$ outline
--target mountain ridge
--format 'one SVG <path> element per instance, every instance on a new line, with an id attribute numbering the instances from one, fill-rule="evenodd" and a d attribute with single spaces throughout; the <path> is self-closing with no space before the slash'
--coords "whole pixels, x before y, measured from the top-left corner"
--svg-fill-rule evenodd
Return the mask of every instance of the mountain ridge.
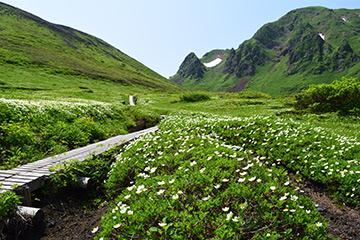
<path id="1" fill-rule="evenodd" d="M 299 92 L 314 83 L 328 83 L 343 76 L 355 76 L 360 73 L 360 36 L 360 9 L 349 10 L 345 9 L 338 9 L 334 10 L 321 7 L 309 7 L 292 10 L 276 21 L 264 25 L 255 33 L 251 39 L 245 41 L 236 49 L 223 50 L 223 55 L 227 57 L 218 65 L 212 68 L 207 68 L 202 78 L 182 78 L 177 73 L 171 80 L 176 79 L 182 86 L 194 89 L 213 91 L 228 91 L 248 89 L 265 92 L 275 96 L 279 95 Z M 206 57 L 211 51 L 198 60 L 203 61 L 203 57 L 208 61 L 215 59 Z M 244 82 L 243 78 L 248 80 L 243 89 L 239 88 Z"/>

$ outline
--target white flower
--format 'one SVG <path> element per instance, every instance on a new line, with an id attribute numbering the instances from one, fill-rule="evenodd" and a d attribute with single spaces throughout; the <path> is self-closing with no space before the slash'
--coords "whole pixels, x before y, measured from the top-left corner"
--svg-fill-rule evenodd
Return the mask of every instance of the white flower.
<path id="1" fill-rule="evenodd" d="M 229 211 L 229 207 L 225 207 L 221 209 L 224 211 L 225 212 Z"/>
<path id="2" fill-rule="evenodd" d="M 176 194 L 171 197 L 175 200 L 176 200 L 180 197 L 178 196 L 180 195 Z"/>
<path id="3" fill-rule="evenodd" d="M 131 196 L 132 195 L 128 195 L 124 196 L 125 199 L 129 199 Z"/>
<path id="4" fill-rule="evenodd" d="M 240 204 L 240 208 L 243 209 L 247 206 L 247 202 L 242 203 Z"/>
<path id="5" fill-rule="evenodd" d="M 230 212 L 227 214 L 227 216 L 226 220 L 228 221 L 232 218 L 233 214 L 234 213 Z"/>
<path id="6" fill-rule="evenodd" d="M 175 182 L 175 179 L 173 179 L 168 182 L 171 184 Z"/>
<path id="7" fill-rule="evenodd" d="M 220 188 L 221 185 L 219 184 L 213 187 L 217 189 Z"/>
<path id="8" fill-rule="evenodd" d="M 283 196 L 278 200 L 282 201 L 287 199 L 287 197 L 285 196 Z"/>
<path id="9" fill-rule="evenodd" d="M 209 160 L 213 159 L 212 158 L 212 156 L 210 156 L 206 159 Z"/>
<path id="10" fill-rule="evenodd" d="M 134 188 L 135 190 L 135 185 L 132 186 L 128 187 L 127 186 L 127 190 L 132 191 Z"/>
<path id="11" fill-rule="evenodd" d="M 155 167 L 151 169 L 150 172 L 151 173 L 153 173 L 158 169 Z"/>
<path id="12" fill-rule="evenodd" d="M 289 180 L 288 182 L 284 183 L 285 187 L 286 186 L 290 184 Z"/>
<path id="13" fill-rule="evenodd" d="M 206 197 L 205 197 L 201 200 L 205 201 L 209 200 L 211 197 L 212 196 L 208 196 Z"/>
<path id="14" fill-rule="evenodd" d="M 293 201 L 295 201 L 299 198 L 297 196 L 293 195 L 292 194 L 291 199 Z"/>
<path id="15" fill-rule="evenodd" d="M 166 191 L 162 189 L 158 191 L 157 194 L 157 195 L 161 195 Z"/>
<path id="16" fill-rule="evenodd" d="M 306 213 L 309 214 L 310 214 L 311 210 L 306 210 Z"/>
<path id="17" fill-rule="evenodd" d="M 167 225 L 167 223 L 158 223 L 159 226 L 163 227 Z"/>
<path id="18" fill-rule="evenodd" d="M 123 214 L 125 214 L 127 212 L 127 208 L 122 208 L 124 209 L 121 209 L 120 213 Z"/>
<path id="19" fill-rule="evenodd" d="M 194 161 L 190 163 L 190 166 L 193 166 L 197 164 L 196 161 Z"/>
<path id="20" fill-rule="evenodd" d="M 247 179 L 245 178 L 241 178 L 237 181 L 240 183 L 241 182 L 243 182 Z"/>
<path id="21" fill-rule="evenodd" d="M 158 182 L 158 185 L 164 185 L 165 183 L 165 181 L 160 181 L 162 182 Z"/>
<path id="22" fill-rule="evenodd" d="M 133 215 L 134 212 L 130 210 L 126 213 L 129 215 Z"/>
<path id="23" fill-rule="evenodd" d="M 224 178 L 223 180 L 222 178 L 222 182 L 228 182 L 230 180 L 226 178 Z"/>
<path id="24" fill-rule="evenodd" d="M 317 227 L 321 227 L 322 225 L 322 223 L 321 222 L 317 222 L 316 225 Z"/>
<path id="25" fill-rule="evenodd" d="M 200 171 L 200 173 L 203 173 L 206 169 L 207 168 L 202 168 Z"/>
<path id="26" fill-rule="evenodd" d="M 237 222 L 239 221 L 239 217 L 235 216 L 232 220 L 232 221 Z"/>
<path id="27" fill-rule="evenodd" d="M 250 182 L 255 180 L 257 178 L 255 177 L 249 179 Z"/>
<path id="28" fill-rule="evenodd" d="M 145 185 L 141 185 L 139 186 L 138 187 L 136 193 L 138 194 L 146 190 L 144 186 Z"/>
<path id="29" fill-rule="evenodd" d="M 115 224 L 117 225 L 114 225 L 115 230 L 116 229 L 120 227 L 122 225 L 118 224 Z"/>
<path id="30" fill-rule="evenodd" d="M 239 174 L 243 176 L 246 175 L 247 173 L 248 172 L 243 172 Z"/>
<path id="31" fill-rule="evenodd" d="M 271 186 L 270 188 L 273 192 L 276 188 L 275 186 Z"/>
<path id="32" fill-rule="evenodd" d="M 92 233 L 96 233 L 98 231 L 99 227 L 95 227 L 91 232 Z"/>

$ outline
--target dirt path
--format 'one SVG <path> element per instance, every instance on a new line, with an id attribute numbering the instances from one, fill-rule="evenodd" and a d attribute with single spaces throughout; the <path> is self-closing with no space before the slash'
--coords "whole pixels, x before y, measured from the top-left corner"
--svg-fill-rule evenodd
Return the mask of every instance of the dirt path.
<path id="1" fill-rule="evenodd" d="M 328 220 L 330 221 L 328 225 L 327 231 L 332 237 L 349 240 L 356 239 L 356 240 L 360 239 L 360 206 L 356 207 L 343 206 L 339 207 L 333 199 L 328 196 L 323 187 L 307 181 L 307 182 L 299 184 L 300 189 L 304 191 L 301 194 L 308 197 L 317 204 L 317 209 L 320 214 Z"/>

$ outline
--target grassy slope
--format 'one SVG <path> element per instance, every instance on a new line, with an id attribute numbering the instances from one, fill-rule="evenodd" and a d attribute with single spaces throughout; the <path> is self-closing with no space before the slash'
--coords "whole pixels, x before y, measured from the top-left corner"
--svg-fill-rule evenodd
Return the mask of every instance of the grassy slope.
<path id="1" fill-rule="evenodd" d="M 18 90 L 22 93 L 27 90 L 35 89 L 52 96 L 54 91 L 59 92 L 79 92 L 79 87 L 92 87 L 92 91 L 102 91 L 104 87 L 98 86 L 97 81 L 104 82 L 109 86 L 109 91 L 116 90 L 116 92 L 143 91 L 149 88 L 175 90 L 179 88 L 163 77 L 100 39 L 67 27 L 52 24 L 30 14 L 0 3 L 0 43 L 1 47 L 0 52 L 0 94 L 7 95 L 9 89 L 13 92 Z"/>

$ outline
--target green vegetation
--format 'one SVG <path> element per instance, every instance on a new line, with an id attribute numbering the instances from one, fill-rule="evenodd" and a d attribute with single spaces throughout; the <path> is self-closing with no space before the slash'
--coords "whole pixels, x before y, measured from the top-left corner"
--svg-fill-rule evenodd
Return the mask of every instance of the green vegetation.
<path id="1" fill-rule="evenodd" d="M 301 239 L 326 239 L 325 230 L 326 222 L 315 209 L 313 203 L 295 191 L 292 182 L 304 176 L 318 182 L 325 183 L 339 200 L 359 204 L 359 180 L 360 168 L 358 160 L 359 145 L 351 139 L 342 138 L 310 125 L 297 123 L 287 119 L 272 117 L 226 118 L 227 117 L 201 114 L 182 114 L 168 118 L 160 125 L 160 132 L 143 137 L 127 146 L 119 155 L 106 185 L 112 195 L 116 197 L 115 202 L 103 219 L 102 230 L 97 239 L 116 235 L 120 239 L 125 239 L 130 236 L 147 239 L 219 238 L 224 239 L 238 238 L 243 239 L 277 239 L 281 237 Z M 295 178 L 287 171 L 298 172 Z"/>
<path id="2" fill-rule="evenodd" d="M 1 154 L 0 161 L 0 169 L 10 169 L 26 163 L 34 161 L 63 152 L 120 134 L 127 133 L 127 129 L 136 125 L 136 121 L 141 120 L 145 120 L 148 125 L 155 125 L 159 120 L 159 116 L 153 116 L 153 113 L 136 108 L 131 108 L 127 106 L 118 106 L 106 103 L 76 99 L 67 102 L 61 101 L 47 101 L 43 100 L 33 101 L 0 99 L 0 150 Z"/>
<path id="3" fill-rule="evenodd" d="M 17 196 L 14 192 L 10 191 L 6 191 L 8 192 L 1 193 L 0 196 L 0 221 L 1 225 L 3 224 L 4 220 L 6 220 L 7 217 L 13 214 L 14 214 L 16 207 L 21 203 L 20 200 L 20 196 Z M 0 186 L 1 188 L 1 183 Z"/>
<path id="4" fill-rule="evenodd" d="M 359 119 L 341 117 L 331 113 L 324 115 L 297 115 L 291 104 L 296 103 L 294 98 L 272 98 L 266 94 L 254 92 L 207 94 L 209 100 L 192 102 L 178 101 L 170 104 L 169 99 L 180 99 L 183 93 L 162 93 L 136 94 L 138 106 L 134 109 L 107 103 L 101 103 L 92 101 L 78 100 L 65 104 L 60 102 L 28 103 L 24 101 L 15 101 L 17 106 L 23 103 L 24 116 L 32 116 L 40 122 L 49 118 L 48 114 L 51 110 L 66 119 L 73 113 L 86 118 L 91 116 L 111 120 L 113 111 L 120 110 L 127 115 L 132 112 L 132 119 L 145 115 L 149 118 L 163 114 L 170 115 L 160 125 L 160 131 L 143 137 L 123 147 L 81 163 L 77 161 L 56 167 L 59 174 L 51 176 L 51 187 L 59 188 L 73 183 L 80 175 L 93 178 L 94 199 L 98 204 L 114 198 L 114 203 L 103 217 L 103 223 L 93 234 L 98 237 L 126 239 L 130 236 L 152 239 L 181 239 L 194 237 L 205 238 L 251 238 L 258 239 L 269 238 L 276 239 L 281 237 L 302 239 L 310 236 L 316 239 L 327 239 L 325 231 L 327 224 L 325 219 L 320 216 L 312 202 L 295 188 L 294 183 L 308 179 L 327 186 L 326 190 L 340 203 L 359 205 L 359 145 L 355 137 L 359 137 Z M 324 126 L 327 130 L 317 126 Z"/>
<path id="5" fill-rule="evenodd" d="M 323 186 L 328 195 L 338 204 L 360 206 L 360 140 L 359 102 L 359 81 L 350 77 L 358 73 L 359 61 L 351 50 L 359 48 L 358 37 L 350 33 L 357 30 L 358 19 L 353 17 L 358 11 L 339 10 L 333 11 L 323 8 L 314 8 L 291 12 L 276 22 L 264 26 L 251 40 L 247 41 L 236 50 L 215 50 L 198 59 L 194 54 L 190 54 L 176 77 L 185 76 L 184 86 L 215 91 L 232 89 L 244 77 L 252 78 L 249 84 L 245 81 L 240 83 L 253 91 L 229 93 L 180 92 L 178 87 L 129 57 L 98 39 L 70 28 L 51 24 L 19 10 L 0 4 L 0 81 L 0 169 L 8 169 L 116 135 L 125 133 L 139 122 L 145 123 L 145 127 L 157 125 L 161 114 L 168 116 L 160 125 L 158 132 L 146 135 L 128 144 L 81 162 L 75 160 L 55 167 L 57 174 L 51 175 L 49 189 L 56 190 L 75 183 L 79 176 L 90 177 L 95 204 L 112 202 L 99 227 L 92 231 L 96 239 L 188 239 L 192 238 L 249 239 L 329 239 L 326 235 L 327 222 L 317 211 L 313 202 L 296 188 L 296 183 L 308 180 Z M 0 222 L 12 214 L 20 199 L 13 192 L 0 193 Z M 295 97 L 270 97 L 275 95 L 297 92 L 309 86 L 311 82 L 328 83 L 341 76 L 348 77 L 328 85 L 312 86 Z M 330 28 L 340 16 L 346 16 L 347 23 L 340 18 L 347 42 L 335 39 L 338 30 Z M 227 58 L 224 62 L 212 69 L 206 69 L 202 64 L 218 57 Z M 137 106 L 128 106 L 128 95 L 135 95 Z M 324 43 L 318 35 L 319 31 L 325 33 L 328 40 Z M 324 60 L 332 69 L 324 70 Z M 303 37 L 303 41 L 296 45 L 298 37 Z M 297 111 L 308 107 L 310 111 Z M 321 23 L 309 27 L 312 22 Z M 304 20 L 296 22 L 302 15 Z M 330 57 L 334 62 L 326 62 Z"/>
<path id="6" fill-rule="evenodd" d="M 73 97 L 77 92 L 82 95 L 96 95 L 96 91 L 109 91 L 105 88 L 93 85 L 112 85 L 120 94 L 138 89 L 143 90 L 151 88 L 155 89 L 178 90 L 177 86 L 135 60 L 103 41 L 97 38 L 68 27 L 52 24 L 28 13 L 1 3 L 0 8 L 0 59 L 0 95 L 7 94 L 14 91 L 25 92 L 39 91 L 41 95 L 51 96 L 59 91 L 67 93 Z"/>
<path id="7" fill-rule="evenodd" d="M 271 96 L 269 94 L 261 93 L 263 92 L 249 91 L 244 91 L 237 93 L 237 94 L 239 98 L 254 99 L 259 99 L 263 98 L 267 99 L 271 99 Z"/>
<path id="8" fill-rule="evenodd" d="M 217 92 L 222 91 L 239 91 L 243 89 L 263 92 L 275 96 L 298 93 L 312 84 L 330 83 L 342 77 L 358 77 L 360 66 L 359 21 L 360 10 L 339 9 L 335 10 L 319 7 L 310 7 L 292 11 L 274 22 L 266 24 L 258 30 L 252 38 L 242 43 L 238 49 L 222 50 L 213 50 L 206 54 L 199 60 L 203 63 L 209 62 L 222 55 L 225 61 L 213 68 L 205 68 L 200 77 L 192 77 L 194 67 L 185 64 L 186 68 L 180 67 L 178 73 L 170 79 L 188 89 Z M 192 61 L 197 64 L 196 70 L 200 68 L 199 61 Z"/>
<path id="9" fill-rule="evenodd" d="M 182 95 L 181 94 L 180 100 L 186 102 L 195 102 L 209 100 L 210 98 L 210 96 L 204 93 L 200 92 L 188 92 L 190 93 L 186 93 Z"/>
<path id="10" fill-rule="evenodd" d="M 335 81 L 331 84 L 311 85 L 309 89 L 296 96 L 297 101 L 296 106 L 299 109 L 305 109 L 309 108 L 311 112 L 319 113 L 334 112 L 338 112 L 342 115 L 347 115 L 351 114 L 360 115 L 360 80 L 353 78 L 343 78 L 342 81 Z"/>

